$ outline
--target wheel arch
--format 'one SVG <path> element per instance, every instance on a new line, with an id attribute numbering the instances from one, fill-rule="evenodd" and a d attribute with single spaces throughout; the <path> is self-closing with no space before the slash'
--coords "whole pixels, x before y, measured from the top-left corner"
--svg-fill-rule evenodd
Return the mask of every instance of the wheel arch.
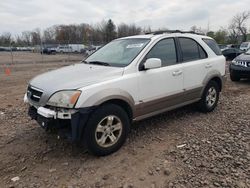
<path id="1" fill-rule="evenodd" d="M 114 104 L 119 106 L 120 107 L 127 113 L 130 120 L 130 122 L 133 118 L 133 110 L 129 104 L 125 100 L 116 98 L 117 99 L 112 99 L 105 101 L 101 104 L 100 105 L 110 104 Z"/>
<path id="2" fill-rule="evenodd" d="M 214 81 L 218 84 L 219 88 L 219 91 L 223 91 L 222 90 L 224 82 L 223 76 L 221 76 L 220 72 L 215 70 L 213 71 L 208 74 L 207 75 L 203 81 L 203 86 L 204 86 L 202 90 L 202 91 L 201 95 L 202 94 L 205 88 L 209 82 L 213 80 Z"/>
<path id="3" fill-rule="evenodd" d="M 123 90 L 119 89 L 106 89 L 96 93 L 90 97 L 81 105 L 79 106 L 93 106 L 97 107 L 101 105 L 103 105 L 109 103 L 115 104 L 121 107 L 127 112 L 130 119 L 133 119 L 135 102 L 134 101 L 133 97 L 127 92 Z"/>

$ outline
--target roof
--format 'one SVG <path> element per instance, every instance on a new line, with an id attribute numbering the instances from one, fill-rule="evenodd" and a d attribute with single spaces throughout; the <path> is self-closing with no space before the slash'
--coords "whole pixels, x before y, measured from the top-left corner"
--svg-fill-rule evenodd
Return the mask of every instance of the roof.
<path id="1" fill-rule="evenodd" d="M 160 38 L 164 36 L 173 36 L 173 37 L 177 35 L 179 36 L 183 36 L 195 38 L 209 38 L 210 40 L 210 37 L 203 35 L 205 34 L 196 33 L 191 31 L 187 31 L 171 30 L 164 30 L 162 31 L 158 31 L 147 34 L 141 35 L 130 36 L 121 38 L 119 39 L 132 39 L 134 38 L 141 39 L 139 38 L 143 39 L 147 39 L 156 38 L 154 39 Z"/>

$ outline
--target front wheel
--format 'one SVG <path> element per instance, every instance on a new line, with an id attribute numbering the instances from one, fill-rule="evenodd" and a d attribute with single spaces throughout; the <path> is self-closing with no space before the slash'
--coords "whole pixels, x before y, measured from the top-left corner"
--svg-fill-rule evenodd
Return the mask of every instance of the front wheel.
<path id="1" fill-rule="evenodd" d="M 198 104 L 199 109 L 203 112 L 210 112 L 214 110 L 217 105 L 219 98 L 219 87 L 217 83 L 218 82 L 212 81 L 209 82 L 203 92 L 202 98 L 201 99 Z"/>
<path id="2" fill-rule="evenodd" d="M 129 130 L 130 126 L 130 122 L 127 114 L 120 106 L 113 104 L 108 104 L 101 106 L 93 113 L 87 123 L 83 138 L 86 144 L 88 150 L 95 155 L 100 156 L 104 156 L 112 153 L 118 150 L 124 143 L 127 137 Z"/>

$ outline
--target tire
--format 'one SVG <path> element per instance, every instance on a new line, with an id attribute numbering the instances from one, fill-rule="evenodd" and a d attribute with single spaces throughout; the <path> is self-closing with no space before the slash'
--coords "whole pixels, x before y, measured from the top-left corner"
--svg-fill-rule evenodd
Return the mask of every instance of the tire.
<path id="1" fill-rule="evenodd" d="M 230 77 L 231 81 L 236 82 L 240 81 L 240 77 L 235 75 L 234 73 L 230 73 Z"/>
<path id="2" fill-rule="evenodd" d="M 207 85 L 204 90 L 202 96 L 202 97 L 198 104 L 198 107 L 200 111 L 205 113 L 213 111 L 217 105 L 219 98 L 219 92 L 220 94 L 218 83 L 212 80 L 207 84 Z"/>
<path id="3" fill-rule="evenodd" d="M 83 140 L 89 152 L 97 156 L 103 156 L 108 155 L 119 150 L 126 140 L 130 127 L 130 122 L 127 114 L 120 106 L 113 104 L 107 104 L 102 106 L 92 113 L 87 123 L 86 128 L 84 132 Z"/>

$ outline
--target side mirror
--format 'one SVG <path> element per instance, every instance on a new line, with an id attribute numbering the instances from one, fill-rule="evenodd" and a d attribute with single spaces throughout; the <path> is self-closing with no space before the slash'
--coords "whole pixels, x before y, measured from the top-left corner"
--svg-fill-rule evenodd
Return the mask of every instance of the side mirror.
<path id="1" fill-rule="evenodd" d="M 152 69 L 159 68 L 163 65 L 162 64 L 161 59 L 157 58 L 149 58 L 149 60 L 148 58 L 144 64 L 144 70 Z"/>

